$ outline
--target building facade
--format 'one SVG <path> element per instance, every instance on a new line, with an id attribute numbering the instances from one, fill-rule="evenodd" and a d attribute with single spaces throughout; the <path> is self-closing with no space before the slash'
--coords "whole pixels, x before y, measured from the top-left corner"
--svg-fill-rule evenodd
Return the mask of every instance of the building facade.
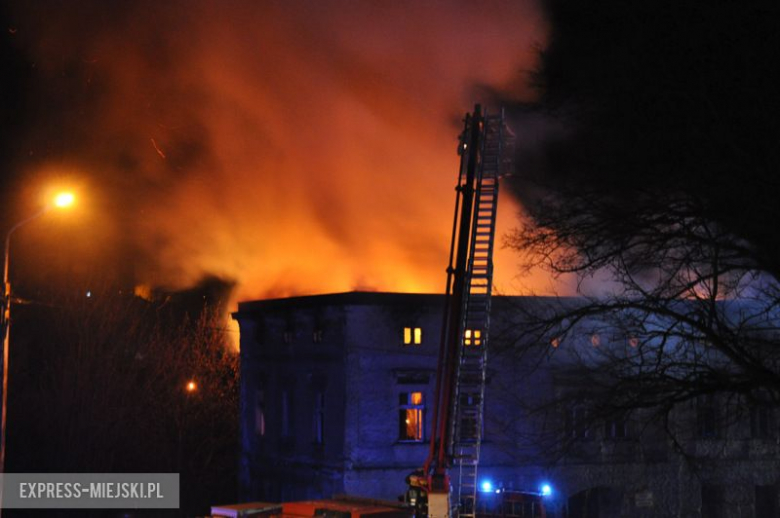
<path id="1" fill-rule="evenodd" d="M 436 295 L 352 292 L 241 303 L 234 316 L 241 328 L 241 439 L 240 483 L 242 499 L 282 501 L 322 498 L 340 493 L 393 500 L 405 492 L 405 477 L 424 462 L 428 451 L 437 358 L 441 329 L 443 296 Z M 492 487 L 535 491 L 549 484 L 548 509 L 553 516 L 778 516 L 778 482 L 780 478 L 780 449 L 775 418 L 770 411 L 731 423 L 728 430 L 720 430 L 716 414 L 723 411 L 716 401 L 701 401 L 679 413 L 679 425 L 691 428 L 684 445 L 670 443 L 664 431 L 665 423 L 637 425 L 630 419 L 587 420 L 587 404 L 573 404 L 544 413 L 533 411 L 559 389 L 559 376 L 565 355 L 551 355 L 542 362 L 514 354 L 512 345 L 523 331 L 511 317 L 518 307 L 538 299 L 518 297 L 494 297 L 479 480 Z M 549 446 L 557 441 L 568 446 L 557 453 Z M 602 338 L 591 336 L 584 338 L 593 347 Z"/>

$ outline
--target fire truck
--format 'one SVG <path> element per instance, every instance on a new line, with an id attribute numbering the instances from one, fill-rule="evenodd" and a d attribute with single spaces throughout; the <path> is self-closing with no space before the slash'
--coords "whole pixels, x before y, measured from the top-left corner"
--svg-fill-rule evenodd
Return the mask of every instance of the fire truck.
<path id="1" fill-rule="evenodd" d="M 360 500 L 359 506 L 354 498 L 285 504 L 265 509 L 265 516 L 337 516 L 343 518 L 374 514 L 388 516 L 408 516 L 436 518 L 546 518 L 541 494 L 480 488 L 477 479 L 481 441 L 490 317 L 496 218 L 499 178 L 508 172 L 514 139 L 506 124 L 503 112 L 488 115 L 477 105 L 472 113 L 466 115 L 458 147 L 460 161 L 440 344 L 438 356 L 434 404 L 428 456 L 421 467 L 406 478 L 407 488 L 402 507 L 391 503 Z M 251 514 L 228 514 L 219 516 L 247 516 Z"/>
<path id="2" fill-rule="evenodd" d="M 541 518 L 546 516 L 541 496 L 533 493 L 480 491 L 477 476 L 480 453 L 490 317 L 494 248 L 499 178 L 509 172 L 514 139 L 506 124 L 503 112 L 488 115 L 477 105 L 472 113 L 466 115 L 458 149 L 461 158 L 459 171 L 441 337 L 437 369 L 433 423 L 428 455 L 422 467 L 407 477 L 406 501 L 415 508 L 415 515 L 436 518 L 490 516 L 521 516 L 525 518 Z"/>

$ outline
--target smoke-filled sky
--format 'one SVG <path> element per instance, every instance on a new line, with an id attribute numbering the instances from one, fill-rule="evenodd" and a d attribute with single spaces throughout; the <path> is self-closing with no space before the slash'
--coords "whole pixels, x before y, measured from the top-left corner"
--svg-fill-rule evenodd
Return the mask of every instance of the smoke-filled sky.
<path id="1" fill-rule="evenodd" d="M 5 182 L 4 219 L 11 221 L 30 206 L 15 200 L 38 190 L 52 179 L 77 186 L 84 210 L 65 230 L 71 253 L 111 262 L 135 283 L 176 289 L 191 286 L 207 275 L 236 281 L 238 299 L 357 289 L 434 292 L 443 289 L 451 228 L 458 158 L 455 150 L 463 114 L 496 90 L 506 99 L 527 100 L 534 96 L 527 79 L 547 36 L 539 6 L 533 1 L 363 2 L 359 1 L 189 2 L 36 2 L 3 7 L 4 92 L 13 105 L 5 107 L 3 161 L 13 172 Z M 549 281 L 542 276 L 517 279 L 516 259 L 511 251 L 498 251 L 495 286 L 504 292 L 549 291 Z M 507 194 L 500 199 L 499 234 L 516 225 L 518 207 Z M 50 259 L 63 254 L 36 252 Z"/>

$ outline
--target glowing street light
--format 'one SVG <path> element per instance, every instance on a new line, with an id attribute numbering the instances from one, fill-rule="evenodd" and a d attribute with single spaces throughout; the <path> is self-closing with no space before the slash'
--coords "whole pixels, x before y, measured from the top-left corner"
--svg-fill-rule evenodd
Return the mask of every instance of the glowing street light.
<path id="1" fill-rule="evenodd" d="M 75 201 L 75 195 L 71 192 L 59 192 L 54 198 L 53 203 L 56 207 L 60 208 L 64 208 L 69 207 L 73 205 Z"/>
<path id="2" fill-rule="evenodd" d="M 75 195 L 70 192 L 61 192 L 56 194 L 52 200 L 36 213 L 12 226 L 6 234 L 5 243 L 3 273 L 3 297 L 2 302 L 3 310 L 0 316 L 0 323 L 2 327 L 3 341 L 3 353 L 2 368 L 3 372 L 2 391 L 2 409 L 0 415 L 0 473 L 4 473 L 5 467 L 6 424 L 7 412 L 8 377 L 9 373 L 8 365 L 10 341 L 10 319 L 12 292 L 9 280 L 10 244 L 12 234 L 18 229 L 42 216 L 53 209 L 62 209 L 72 206 L 75 202 Z M 0 513 L 2 508 L 2 486 L 0 486 Z"/>
<path id="3" fill-rule="evenodd" d="M 186 385 L 185 389 L 188 393 L 192 393 L 196 391 L 197 389 L 197 385 L 194 380 L 190 380 Z"/>

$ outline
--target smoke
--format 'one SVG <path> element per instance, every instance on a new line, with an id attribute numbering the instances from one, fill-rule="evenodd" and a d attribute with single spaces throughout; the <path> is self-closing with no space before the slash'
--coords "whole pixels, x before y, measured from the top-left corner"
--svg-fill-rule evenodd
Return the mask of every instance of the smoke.
<path id="1" fill-rule="evenodd" d="M 537 5 L 532 1 L 446 2 L 94 2 L 74 4 L 56 2 L 14 6 L 13 44 L 33 66 L 28 103 L 32 105 L 18 148 L 29 173 L 66 162 L 81 174 L 85 198 L 92 196 L 106 222 L 101 242 L 123 249 L 122 261 L 131 261 L 135 283 L 177 289 L 193 285 L 207 275 L 236 281 L 238 299 L 357 289 L 436 292 L 443 288 L 458 159 L 455 150 L 463 113 L 470 110 L 485 86 L 521 102 L 533 98 L 525 74 L 535 66 L 538 48 L 545 43 L 546 30 Z M 505 292 L 519 291 L 512 251 L 498 251 L 496 285 Z M 518 206 L 507 196 L 500 201 L 499 234 L 514 227 Z M 549 291 L 542 278 L 523 280 L 536 291 Z"/>

